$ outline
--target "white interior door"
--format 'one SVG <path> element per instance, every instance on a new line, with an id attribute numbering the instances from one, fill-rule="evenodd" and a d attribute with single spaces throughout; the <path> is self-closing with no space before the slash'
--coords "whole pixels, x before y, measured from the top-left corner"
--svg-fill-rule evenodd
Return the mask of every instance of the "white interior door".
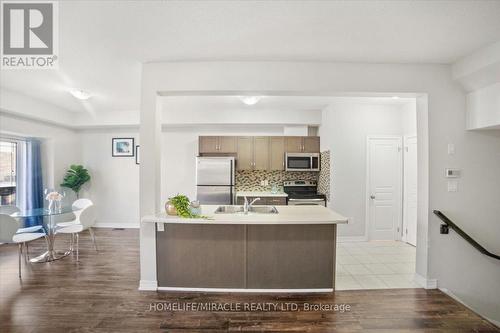
<path id="1" fill-rule="evenodd" d="M 403 194 L 403 231 L 402 240 L 412 245 L 416 246 L 417 230 L 417 136 L 412 136 L 410 137 L 405 137 L 404 150 L 403 185 L 404 189 Z"/>
<path id="2" fill-rule="evenodd" d="M 401 137 L 369 137 L 367 151 L 368 155 L 367 162 L 367 217 L 369 240 L 393 240 L 400 239 L 399 228 L 402 214 L 401 209 L 402 195 L 401 191 L 402 175 L 402 141 Z"/>

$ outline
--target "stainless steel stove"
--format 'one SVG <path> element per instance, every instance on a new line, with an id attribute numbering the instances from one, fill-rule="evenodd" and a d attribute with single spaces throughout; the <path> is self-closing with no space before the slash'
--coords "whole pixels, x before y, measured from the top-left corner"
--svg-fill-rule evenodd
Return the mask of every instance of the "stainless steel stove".
<path id="1" fill-rule="evenodd" d="M 284 181 L 284 192 L 288 194 L 287 203 L 289 205 L 317 205 L 326 206 L 326 196 L 317 192 L 317 181 L 311 181 L 298 180 L 294 181 Z"/>

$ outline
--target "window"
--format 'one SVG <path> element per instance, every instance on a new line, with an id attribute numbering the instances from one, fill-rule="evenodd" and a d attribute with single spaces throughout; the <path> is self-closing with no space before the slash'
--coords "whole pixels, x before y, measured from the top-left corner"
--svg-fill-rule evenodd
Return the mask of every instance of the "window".
<path id="1" fill-rule="evenodd" d="M 17 156 L 17 143 L 9 141 L 0 141 L 0 205 L 16 205 L 16 189 L 17 181 L 16 164 Z"/>

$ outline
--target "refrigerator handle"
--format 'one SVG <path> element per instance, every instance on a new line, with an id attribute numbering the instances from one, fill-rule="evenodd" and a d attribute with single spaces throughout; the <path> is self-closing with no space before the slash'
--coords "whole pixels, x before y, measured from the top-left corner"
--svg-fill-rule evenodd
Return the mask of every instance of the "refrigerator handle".
<path id="1" fill-rule="evenodd" d="M 235 161 L 233 158 L 230 162 L 231 164 L 231 185 L 235 186 Z"/>
<path id="2" fill-rule="evenodd" d="M 235 184 L 234 164 L 234 160 L 231 160 L 229 161 L 230 165 L 230 178 L 231 176 L 230 183 L 230 204 L 232 205 L 236 204 L 234 203 L 233 194 L 233 187 L 235 186 L 234 182 Z"/>

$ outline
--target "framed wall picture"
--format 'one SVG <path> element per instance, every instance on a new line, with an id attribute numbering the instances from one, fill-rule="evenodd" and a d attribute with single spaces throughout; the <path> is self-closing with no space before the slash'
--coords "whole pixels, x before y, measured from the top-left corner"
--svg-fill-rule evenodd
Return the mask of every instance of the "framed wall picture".
<path id="1" fill-rule="evenodd" d="M 135 148 L 135 162 L 136 164 L 140 164 L 140 145 L 137 145 Z"/>
<path id="2" fill-rule="evenodd" d="M 113 138 L 112 141 L 112 156 L 115 157 L 133 157 L 134 155 L 134 138 Z"/>

